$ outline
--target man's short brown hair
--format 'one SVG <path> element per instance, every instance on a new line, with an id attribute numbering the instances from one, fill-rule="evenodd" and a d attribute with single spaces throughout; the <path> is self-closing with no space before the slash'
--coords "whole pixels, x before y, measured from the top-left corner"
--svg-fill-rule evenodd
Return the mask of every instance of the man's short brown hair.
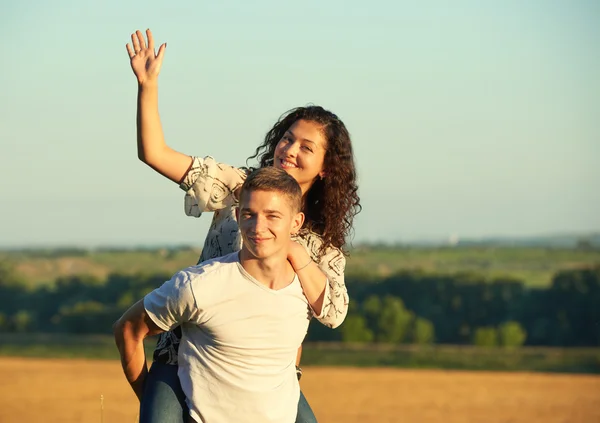
<path id="1" fill-rule="evenodd" d="M 283 170 L 268 165 L 267 167 L 259 168 L 251 172 L 247 177 L 241 188 L 240 203 L 245 193 L 256 191 L 279 192 L 287 197 L 294 212 L 300 212 L 302 207 L 302 194 L 300 186 L 295 179 Z"/>

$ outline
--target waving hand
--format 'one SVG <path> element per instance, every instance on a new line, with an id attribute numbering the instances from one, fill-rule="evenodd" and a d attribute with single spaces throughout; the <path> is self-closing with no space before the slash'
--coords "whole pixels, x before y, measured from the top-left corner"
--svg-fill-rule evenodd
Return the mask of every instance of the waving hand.
<path id="1" fill-rule="evenodd" d="M 158 53 L 155 53 L 154 40 L 151 32 L 148 28 L 146 31 L 147 40 L 147 44 L 140 29 L 131 35 L 132 43 L 125 45 L 130 59 L 130 63 L 133 71 L 139 83 L 142 84 L 149 81 L 157 81 L 166 48 L 166 42 L 159 47 Z"/>

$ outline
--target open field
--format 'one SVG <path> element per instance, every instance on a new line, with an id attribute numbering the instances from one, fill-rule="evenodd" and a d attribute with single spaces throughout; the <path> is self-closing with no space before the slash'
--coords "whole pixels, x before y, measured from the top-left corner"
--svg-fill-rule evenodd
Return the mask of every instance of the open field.
<path id="1" fill-rule="evenodd" d="M 577 373 L 600 374 L 600 348 L 572 348 L 522 347 L 517 349 L 495 348 L 482 348 L 474 346 L 442 345 L 424 346 L 408 345 L 323 343 L 304 342 L 303 346 L 302 363 L 306 366 L 379 367 L 412 369 L 483 370 L 506 371 L 520 371 L 550 373 Z M 0 356 L 11 357 L 15 356 L 45 359 L 93 359 L 114 360 L 119 359 L 113 336 L 105 335 L 90 335 L 27 333 L 23 334 L 5 333 L 0 332 Z M 148 338 L 145 343 L 147 357 L 151 357 L 156 341 Z"/>
<path id="2" fill-rule="evenodd" d="M 572 249 L 561 249 L 509 247 L 449 247 L 445 248 L 405 248 L 355 249 L 347 260 L 346 275 L 369 275 L 377 277 L 384 277 L 401 270 L 418 270 L 441 273 L 474 272 L 487 278 L 510 277 L 521 280 L 528 286 L 544 287 L 549 284 L 553 275 L 559 270 L 600 264 L 600 250 L 585 251 Z M 148 274 L 157 273 L 171 274 L 180 269 L 196 263 L 200 252 L 196 249 L 169 250 L 161 249 L 145 251 L 106 251 L 90 252 L 83 250 L 78 253 L 52 253 L 0 252 L 0 260 L 6 260 L 14 264 L 18 273 L 28 285 L 51 284 L 57 277 L 73 275 L 92 275 L 102 280 L 111 272 L 119 272 L 129 274 L 141 272 Z"/>
<path id="3" fill-rule="evenodd" d="M 600 422 L 600 376 L 518 373 L 418 370 L 306 367 L 302 381 L 302 388 L 310 402 L 319 421 L 327 423 L 389 422 L 476 423 L 531 423 Z M 120 363 L 116 360 L 46 359 L 33 359 L 1 357 L 0 362 L 0 421 L 4 423 L 23 422 L 104 423 L 135 422 L 137 417 L 136 400 L 121 373 Z M 100 407 L 100 395 L 104 396 L 104 413 Z"/>

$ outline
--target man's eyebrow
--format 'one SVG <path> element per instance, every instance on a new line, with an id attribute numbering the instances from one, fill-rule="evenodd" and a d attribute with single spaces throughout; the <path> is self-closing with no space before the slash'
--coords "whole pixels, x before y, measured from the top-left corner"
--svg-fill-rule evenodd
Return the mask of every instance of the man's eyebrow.
<path id="1" fill-rule="evenodd" d="M 282 214 L 279 210 L 263 210 L 263 213 L 266 214 L 275 214 L 281 216 L 283 216 L 283 212 Z"/>
<path id="2" fill-rule="evenodd" d="M 262 212 L 265 214 L 277 214 L 281 215 L 283 214 L 281 211 L 273 209 L 274 210 L 269 209 Z M 254 210 L 248 207 L 241 207 L 239 212 L 256 213 Z"/>
<path id="3" fill-rule="evenodd" d="M 316 146 L 318 145 L 313 141 L 309 139 L 303 138 L 300 139 L 303 141 L 305 141 L 314 144 Z M 292 132 L 288 130 L 287 129 L 286 134 L 290 134 L 292 137 L 297 138 L 299 138 Z"/>

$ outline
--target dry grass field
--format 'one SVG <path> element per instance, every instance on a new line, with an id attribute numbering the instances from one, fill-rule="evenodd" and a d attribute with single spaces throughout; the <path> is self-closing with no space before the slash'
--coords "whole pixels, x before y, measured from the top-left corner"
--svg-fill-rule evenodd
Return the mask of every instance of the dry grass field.
<path id="1" fill-rule="evenodd" d="M 535 423 L 600 422 L 600 375 L 570 375 L 523 373 L 507 373 L 355 368 L 324 368 L 314 367 L 305 369 L 301 386 L 321 423 L 395 422 L 462 423 Z M 0 422 L 121 423 L 134 423 L 137 417 L 136 400 L 122 375 L 119 362 L 87 360 L 0 358 Z M 104 396 L 104 409 L 101 413 L 100 395 Z"/>

